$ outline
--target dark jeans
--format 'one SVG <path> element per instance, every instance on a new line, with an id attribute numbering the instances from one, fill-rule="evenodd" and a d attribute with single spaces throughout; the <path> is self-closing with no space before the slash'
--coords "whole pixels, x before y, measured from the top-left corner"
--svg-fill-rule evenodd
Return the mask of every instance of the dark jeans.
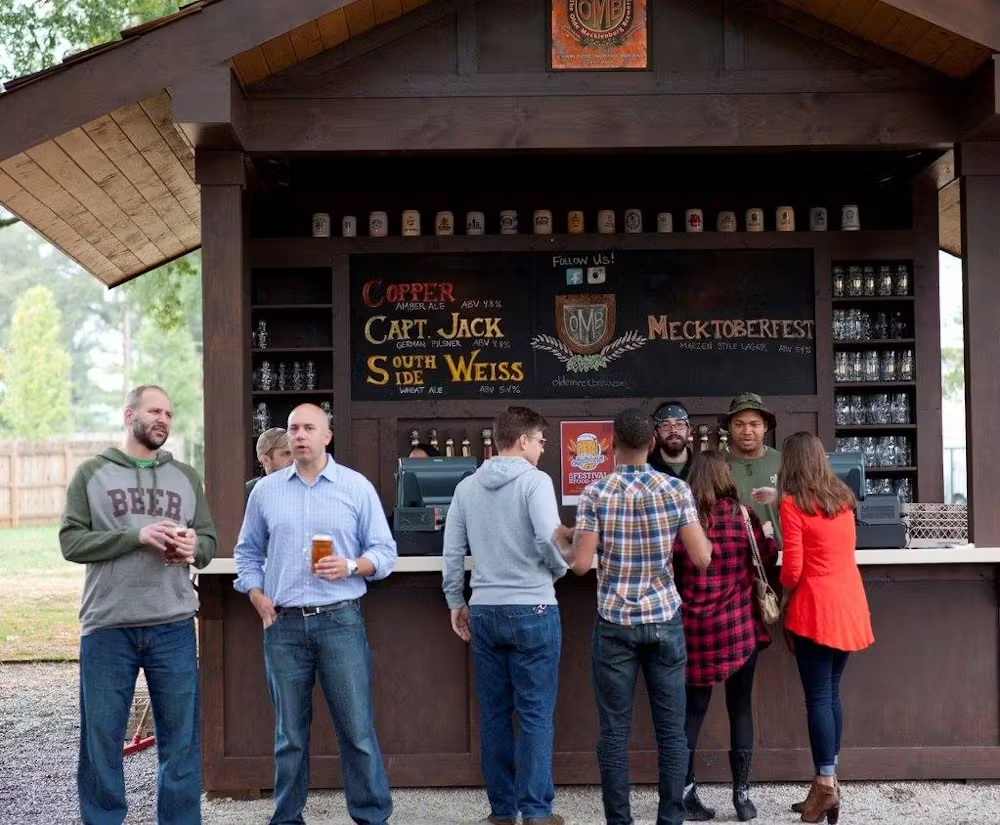
<path id="1" fill-rule="evenodd" d="M 123 768 L 123 749 L 137 675 L 141 667 L 145 674 L 154 721 L 159 767 L 157 778 L 157 820 L 160 825 L 199 825 L 201 821 L 201 778 L 198 694 L 198 676 L 194 622 L 193 618 L 177 622 L 150 626 L 98 630 L 80 638 L 80 698 L 81 720 L 78 777 L 78 789 L 81 815 L 84 825 L 120 825 L 125 819 L 127 810 Z"/>
<path id="2" fill-rule="evenodd" d="M 683 794 L 688 752 L 684 737 L 686 649 L 679 610 L 669 622 L 628 626 L 613 624 L 598 617 L 594 628 L 592 646 L 593 681 L 600 722 L 600 735 L 597 749 L 606 825 L 630 825 L 632 821 L 629 798 L 629 759 L 628 746 L 636 681 L 641 667 L 650 701 L 658 751 L 659 789 L 658 825 L 680 825 L 684 820 Z"/>
<path id="3" fill-rule="evenodd" d="M 312 691 L 318 676 L 336 732 L 347 807 L 352 820 L 360 825 L 384 825 L 392 814 L 392 800 L 373 720 L 371 697 L 371 656 L 358 600 L 351 600 L 335 611 L 306 616 L 292 610 L 284 611 L 264 633 L 264 663 L 275 716 L 275 811 L 270 825 L 301 825 L 308 791 L 310 725 L 312 718 Z"/>
<path id="4" fill-rule="evenodd" d="M 730 747 L 732 751 L 751 751 L 754 744 L 754 730 L 752 710 L 752 691 L 758 651 L 754 651 L 744 664 L 725 680 L 725 695 L 730 727 Z M 710 704 L 713 686 L 690 686 L 686 687 L 687 695 L 685 730 L 689 750 L 693 753 L 696 749 L 701 728 Z M 686 783 L 694 782 L 692 761 Z"/>
<path id="5" fill-rule="evenodd" d="M 795 654 L 806 702 L 809 735 L 813 760 L 817 776 L 834 776 L 841 746 L 842 728 L 842 710 L 840 696 L 840 681 L 849 656 L 847 652 L 824 646 L 804 637 L 795 636 Z"/>
<path id="6" fill-rule="evenodd" d="M 493 816 L 517 818 L 519 812 L 525 817 L 543 818 L 551 814 L 555 790 L 552 775 L 553 719 L 558 683 L 558 670 L 561 647 L 561 621 L 557 605 L 513 605 L 509 606 L 470 606 L 471 645 L 475 672 L 475 688 L 479 708 L 482 772 Z M 517 712 L 518 730 L 516 735 L 512 715 Z"/>

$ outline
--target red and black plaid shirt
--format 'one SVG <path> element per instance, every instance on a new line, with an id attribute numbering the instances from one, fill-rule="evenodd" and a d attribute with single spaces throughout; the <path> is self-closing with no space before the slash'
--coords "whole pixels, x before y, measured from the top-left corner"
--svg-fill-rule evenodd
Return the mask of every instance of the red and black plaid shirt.
<path id="1" fill-rule="evenodd" d="M 712 525 L 706 532 L 713 548 L 710 566 L 703 572 L 694 566 L 679 541 L 675 541 L 673 559 L 676 585 L 682 599 L 682 619 L 687 650 L 686 682 L 693 686 L 709 686 L 724 681 L 743 665 L 757 647 L 767 645 L 770 641 L 766 628 L 759 618 L 754 602 L 753 590 L 754 570 L 750 545 L 740 508 L 735 502 L 724 500 L 716 503 Z M 769 574 L 778 561 L 775 540 L 764 537 L 758 516 L 750 509 L 751 522 L 764 565 Z"/>

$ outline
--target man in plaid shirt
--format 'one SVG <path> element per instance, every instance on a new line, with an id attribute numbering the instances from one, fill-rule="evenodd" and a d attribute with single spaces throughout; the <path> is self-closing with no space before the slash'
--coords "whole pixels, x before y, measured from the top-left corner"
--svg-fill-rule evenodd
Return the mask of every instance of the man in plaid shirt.
<path id="1" fill-rule="evenodd" d="M 633 407 L 620 413 L 614 420 L 614 448 L 618 464 L 612 473 L 587 487 L 579 497 L 571 566 L 581 576 L 591 568 L 594 556 L 598 554 L 598 613 L 592 639 L 593 680 L 600 721 L 600 734 L 597 751 L 607 825 L 629 825 L 632 821 L 629 800 L 629 740 L 633 700 L 638 671 L 642 669 L 651 705 L 658 750 L 659 802 L 657 825 L 680 825 L 684 820 L 683 794 L 688 757 L 684 728 L 686 651 L 680 612 L 680 598 L 672 577 L 672 549 L 676 535 L 697 567 L 708 568 L 712 549 L 701 527 L 690 490 L 684 482 L 653 470 L 646 460 L 655 443 L 652 419 Z"/>

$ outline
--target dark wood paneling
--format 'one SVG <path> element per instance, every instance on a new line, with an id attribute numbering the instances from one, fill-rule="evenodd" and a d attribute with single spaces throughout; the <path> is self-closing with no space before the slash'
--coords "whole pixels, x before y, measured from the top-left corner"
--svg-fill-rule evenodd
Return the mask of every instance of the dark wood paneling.
<path id="1" fill-rule="evenodd" d="M 249 100 L 248 125 L 241 139 L 246 150 L 258 153 L 521 149 L 586 149 L 704 147 L 868 146 L 876 134 L 881 145 L 947 147 L 958 138 L 953 100 L 916 91 L 862 95 L 780 94 L 649 96 L 438 98 L 378 100 Z"/>
<path id="2" fill-rule="evenodd" d="M 835 450 L 834 431 L 835 420 L 833 406 L 833 400 L 835 392 L 834 371 L 833 325 L 832 286 L 832 258 L 829 248 L 816 248 L 814 258 L 816 335 L 814 341 L 816 352 L 817 376 L 817 394 L 819 398 L 830 399 L 832 403 L 825 405 L 820 405 L 817 414 L 817 433 L 828 451 Z"/>
<path id="3" fill-rule="evenodd" d="M 249 324 L 249 293 L 244 256 L 244 234 L 243 191 L 239 185 L 216 185 L 202 181 L 202 260 L 204 332 L 204 385 L 216 389 L 205 401 L 205 441 L 206 491 L 218 536 L 218 556 L 231 556 L 243 518 L 244 496 L 243 458 L 250 435 L 248 406 L 250 385 Z M 242 169 L 242 155 L 233 152 L 228 164 Z"/>
<path id="4" fill-rule="evenodd" d="M 345 464 L 353 467 L 354 449 L 354 435 L 351 419 L 351 386 L 349 353 L 351 348 L 350 331 L 350 302 L 348 260 L 346 255 L 333 255 L 332 260 L 333 339 L 333 407 L 334 455 Z"/>
<path id="5" fill-rule="evenodd" d="M 379 442 L 380 426 L 379 418 L 355 418 L 349 422 L 352 438 L 352 445 L 358 445 L 349 452 L 345 451 L 342 461 L 350 466 L 375 483 L 380 479 L 381 461 L 381 454 Z"/>
<path id="6" fill-rule="evenodd" d="M 548 29 L 546 4 L 533 0 L 505 0 L 504 3 L 477 3 L 477 22 L 479 53 L 479 72 L 486 74 L 503 74 L 515 72 L 543 72 L 547 64 L 545 34 Z"/>
<path id="7" fill-rule="evenodd" d="M 876 645 L 850 659 L 844 678 L 845 737 L 841 776 L 845 779 L 1000 779 L 1000 677 L 995 570 L 991 566 L 921 567 L 865 568 L 865 582 L 875 628 Z M 396 575 L 371 587 L 363 603 L 373 658 L 375 721 L 393 787 L 481 784 L 469 649 L 452 635 L 437 573 Z M 273 787 L 272 716 L 263 674 L 260 622 L 246 598 L 232 590 L 230 577 L 217 576 L 206 589 L 212 618 L 201 622 L 206 766 L 205 789 L 265 789 Z M 553 769 L 557 784 L 599 783 L 595 754 L 597 722 L 590 677 L 590 642 L 595 612 L 595 573 L 569 577 L 557 583 L 563 632 Z M 803 697 L 794 661 L 779 641 L 761 655 L 755 689 L 756 755 L 753 776 L 762 781 L 797 780 L 811 772 Z M 715 697 L 699 745 L 697 773 L 704 782 L 729 781 L 728 730 L 721 688 Z M 324 699 L 315 693 L 311 784 L 313 788 L 340 787 L 339 761 Z M 656 759 L 647 697 L 641 685 L 636 694 L 632 743 L 632 782 L 656 782 Z M 225 744 L 218 733 L 225 718 Z"/>
<path id="8" fill-rule="evenodd" d="M 1000 464 L 1000 441 L 996 436 L 995 418 L 1000 406 L 1000 339 L 997 335 L 997 309 L 1000 305 L 1000 280 L 995 271 L 1000 256 L 1000 234 L 997 230 L 997 216 L 1000 212 L 1000 176 L 961 177 L 962 204 L 962 234 L 964 293 L 967 451 L 970 512 L 970 539 L 980 546 L 1000 546 L 1000 507 L 996 506 L 997 468 Z M 993 163 L 1000 164 L 1000 144 L 994 144 Z"/>

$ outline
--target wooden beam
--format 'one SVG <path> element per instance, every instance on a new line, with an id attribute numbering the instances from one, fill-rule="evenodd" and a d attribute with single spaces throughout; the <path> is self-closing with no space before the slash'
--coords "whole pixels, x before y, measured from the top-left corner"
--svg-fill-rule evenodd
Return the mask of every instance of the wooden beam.
<path id="1" fill-rule="evenodd" d="M 738 95 L 499 97 L 360 100 L 253 100 L 248 102 L 248 126 L 242 141 L 248 152 L 301 152 L 561 148 L 724 147 L 859 146 L 947 148 L 957 139 L 953 102 L 927 94 L 905 92 L 865 95 L 768 94 Z"/>
<path id="2" fill-rule="evenodd" d="M 746 35 L 743 15 L 738 0 L 724 0 L 723 7 L 723 57 L 724 69 L 728 71 L 743 71 L 746 67 Z"/>
<path id="3" fill-rule="evenodd" d="M 245 96 L 236 76 L 228 64 L 203 68 L 170 87 L 173 109 L 173 117 L 196 148 L 219 150 L 241 149 L 239 134 L 243 129 L 245 117 Z"/>
<path id="4" fill-rule="evenodd" d="M 962 246 L 965 355 L 967 452 L 970 513 L 970 540 L 981 546 L 1000 544 L 1000 509 L 995 504 L 995 494 L 1000 482 L 1000 441 L 996 438 L 994 422 L 996 410 L 1000 408 L 1000 340 L 996 333 L 996 315 L 1000 300 L 1000 279 L 997 275 L 997 263 L 1000 259 L 1000 235 L 997 231 L 996 216 L 1000 211 L 1000 142 L 987 149 L 981 146 L 977 151 L 976 170 L 995 173 L 974 175 L 964 172 L 962 179 Z M 959 169 L 969 167 L 963 160 L 969 149 L 963 144 L 958 147 Z"/>
<path id="5" fill-rule="evenodd" d="M 217 64 L 306 23 L 350 4 L 351 0 L 286 0 L 278 4 L 270 0 L 244 0 L 206 4 L 200 12 L 189 14 L 143 35 L 132 37 L 117 46 L 0 95 L 0 161 L 137 100 L 142 99 L 172 85 L 199 68 Z"/>
<path id="6" fill-rule="evenodd" d="M 250 397 L 249 313 L 243 237 L 244 229 L 243 188 L 223 174 L 216 179 L 223 183 L 202 182 L 202 249 L 204 329 L 204 386 L 217 389 L 205 397 L 205 441 L 206 491 L 218 535 L 220 557 L 231 557 L 242 521 L 245 500 L 244 479 L 241 468 L 249 443 L 247 404 Z M 243 153 L 199 153 L 195 155 L 198 170 L 242 170 Z"/>
<path id="7" fill-rule="evenodd" d="M 946 3 L 942 0 L 880 0 L 884 5 L 892 7 L 926 21 L 996 51 L 1000 51 L 1000 11 L 995 0 L 950 0 Z"/>
<path id="8" fill-rule="evenodd" d="M 962 177 L 973 176 L 1000 176 L 1000 142 L 962 142 L 957 152 L 957 174 Z"/>
<path id="9" fill-rule="evenodd" d="M 1000 139 L 1000 60 L 995 56 L 970 80 L 966 97 L 963 130 L 963 135 L 966 140 L 993 140 Z"/>

